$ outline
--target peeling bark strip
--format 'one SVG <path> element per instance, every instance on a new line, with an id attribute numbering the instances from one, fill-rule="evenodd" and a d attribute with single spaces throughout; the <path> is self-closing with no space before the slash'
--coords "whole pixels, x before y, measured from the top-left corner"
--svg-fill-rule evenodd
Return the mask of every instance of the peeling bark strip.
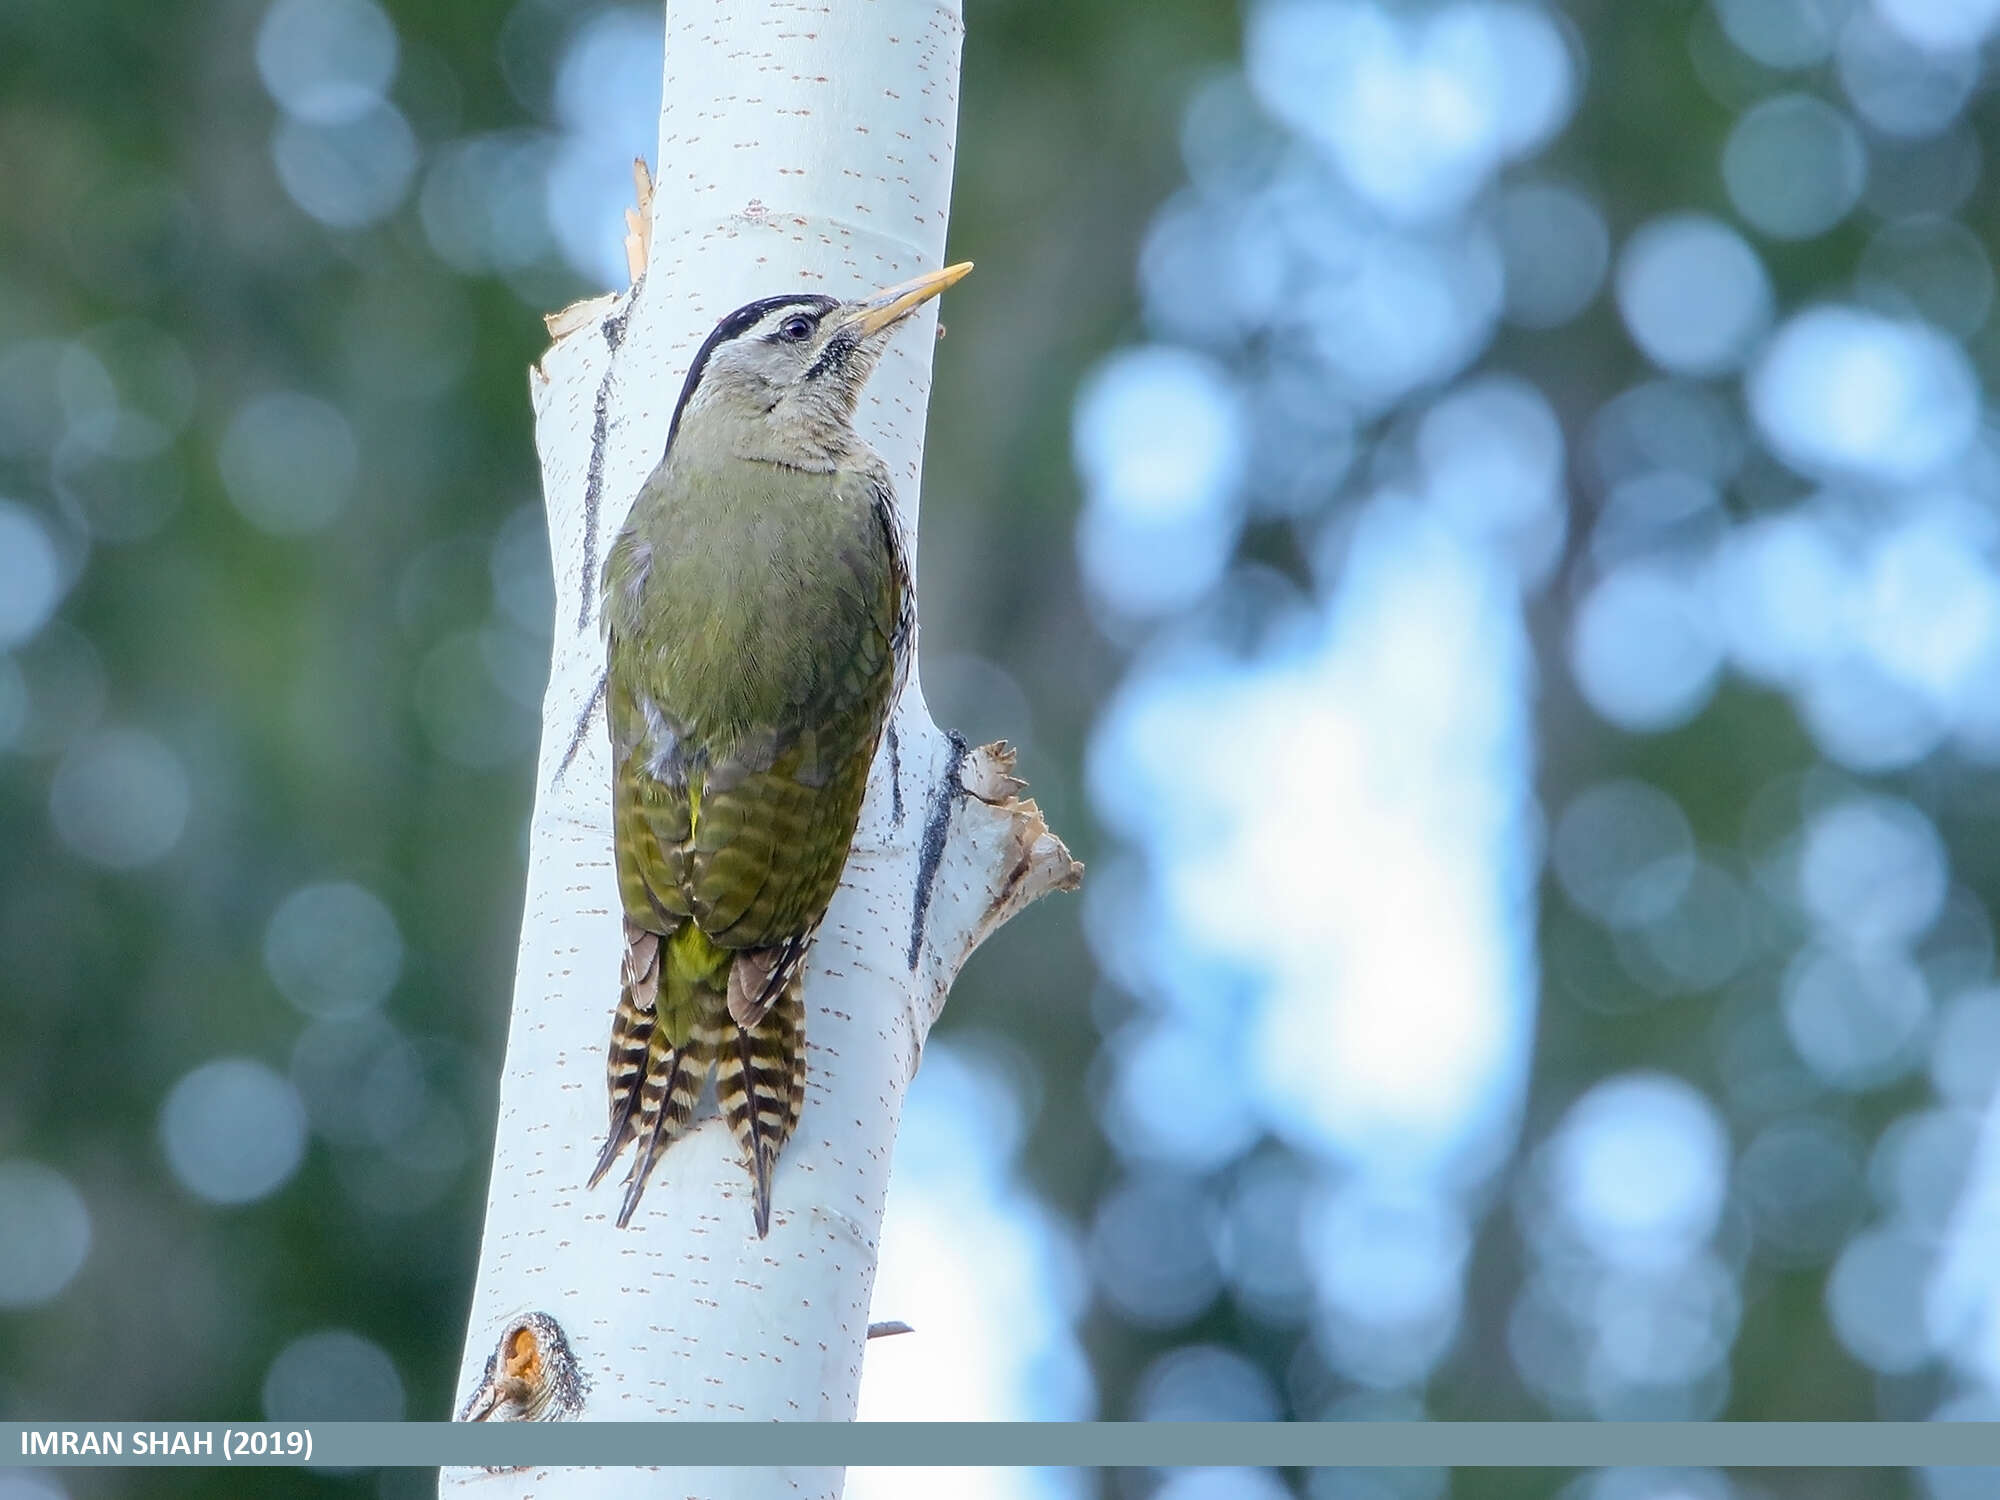
<path id="1" fill-rule="evenodd" d="M 960 775 L 967 749 L 966 740 L 956 731 L 947 731 L 950 751 L 945 774 L 931 787 L 929 812 L 920 849 L 907 954 L 908 967 L 913 974 L 917 971 L 923 947 L 926 921 L 953 811 L 962 794 Z"/>
<path id="2" fill-rule="evenodd" d="M 579 604 L 576 629 L 582 632 L 590 626 L 596 575 L 600 504 L 605 444 L 608 432 L 611 374 L 608 368 L 596 394 L 594 422 L 590 440 L 591 455 L 584 498 L 584 528 L 582 538 L 582 562 L 579 572 Z"/>
<path id="3" fill-rule="evenodd" d="M 892 826 L 900 828 L 904 817 L 904 808 L 901 783 L 901 768 L 899 736 L 893 720 L 888 727 L 886 735 L 889 754 L 892 801 L 891 818 Z"/>
<path id="4" fill-rule="evenodd" d="M 757 1241 L 744 1205 L 751 1186 L 723 1122 L 701 1118 L 662 1160 L 631 1229 L 614 1228 L 615 1203 L 582 1193 L 605 1126 L 604 1045 L 624 946 L 611 850 L 609 738 L 592 732 L 605 661 L 594 610 L 599 557 L 657 457 L 690 354 L 724 310 L 800 286 L 842 295 L 879 288 L 943 264 L 962 29 L 957 0 L 881 0 L 816 8 L 812 30 L 798 28 L 792 0 L 733 0 L 732 5 L 669 6 L 658 178 L 642 238 L 646 295 L 559 313 L 533 391 L 556 577 L 581 577 L 584 598 L 556 620 L 522 927 L 484 1234 L 458 1385 L 460 1411 L 498 1419 L 519 1408 L 487 1382 L 528 1378 L 553 1342 L 508 1335 L 524 1307 L 559 1311 L 564 1345 L 590 1380 L 575 1416 L 585 1420 L 851 1420 L 856 1409 L 883 1202 L 908 1073 L 963 961 L 987 934 L 1036 896 L 1075 884 L 1080 870 L 1011 777 L 1005 748 L 972 749 L 937 728 L 912 692 L 892 725 L 851 859 L 804 973 L 812 1046 L 806 1115 L 774 1178 L 771 1237 Z M 708 1500 L 838 1497 L 840 1471 L 576 1469 L 493 1474 L 446 1471 L 441 1487 L 501 1500 L 704 1496 Z M 871 383 L 857 426 L 901 480 L 899 522 L 912 544 L 932 349 L 929 309 L 891 347 Z M 752 201 L 783 205 L 783 213 L 746 213 Z"/>
<path id="5" fill-rule="evenodd" d="M 577 719 L 575 728 L 555 773 L 555 779 L 559 781 L 567 772 L 582 746 L 593 722 L 596 713 L 604 701 L 608 680 L 607 675 L 600 673 L 591 695 Z"/>
<path id="6" fill-rule="evenodd" d="M 611 388 L 617 353 L 623 341 L 630 310 L 629 302 L 624 310 L 606 317 L 600 326 L 607 353 L 605 373 L 596 390 L 593 409 L 594 421 L 590 439 L 590 460 L 583 503 L 584 507 L 578 631 L 590 628 L 598 586 L 598 561 L 601 501 L 606 443 L 608 438 Z"/>

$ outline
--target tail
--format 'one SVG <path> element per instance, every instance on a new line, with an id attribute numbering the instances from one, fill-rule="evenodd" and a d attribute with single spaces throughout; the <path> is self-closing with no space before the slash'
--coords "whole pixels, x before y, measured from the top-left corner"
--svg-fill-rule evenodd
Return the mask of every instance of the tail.
<path id="1" fill-rule="evenodd" d="M 622 968 L 620 1000 L 614 1016 L 607 1071 L 610 1106 L 610 1125 L 606 1143 L 586 1186 L 594 1188 L 640 1129 L 639 1101 L 645 1079 L 659 986 L 660 935 L 641 929 L 629 921 L 625 925 L 626 949 Z"/>
<path id="2" fill-rule="evenodd" d="M 713 1016 L 695 1018 L 682 1045 L 675 1046 L 660 1015 L 663 939 L 628 922 L 620 1001 L 614 1017 L 607 1067 L 610 1101 L 610 1129 L 587 1186 L 595 1187 L 629 1143 L 638 1142 L 616 1224 L 627 1227 L 642 1197 L 650 1175 L 667 1146 L 686 1130 L 703 1086 L 720 1050 L 725 1027 L 717 1005 Z"/>
<path id="3" fill-rule="evenodd" d="M 656 1024 L 648 1047 L 646 1079 L 639 1093 L 637 1128 L 634 1132 L 639 1144 L 626 1180 L 626 1190 L 617 1220 L 618 1228 L 627 1227 L 643 1195 L 649 1177 L 665 1149 L 686 1130 L 702 1088 L 721 1048 L 722 1026 L 697 1019 L 684 1046 L 676 1049 L 665 1038 L 665 1028 Z"/>
<path id="4" fill-rule="evenodd" d="M 806 1071 L 805 1011 L 802 966 L 797 966 L 763 1017 L 748 1028 L 729 1022 L 717 1066 L 717 1102 L 738 1144 L 755 1187 L 754 1218 L 758 1237 L 766 1237 L 770 1218 L 770 1181 L 778 1156 L 797 1126 L 803 1109 Z"/>

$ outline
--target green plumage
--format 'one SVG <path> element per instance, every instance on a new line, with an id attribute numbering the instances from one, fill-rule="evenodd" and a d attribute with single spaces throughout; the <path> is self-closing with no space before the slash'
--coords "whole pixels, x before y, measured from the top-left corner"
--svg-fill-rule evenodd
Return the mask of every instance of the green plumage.
<path id="1" fill-rule="evenodd" d="M 904 677 L 913 635 L 914 605 L 885 465 L 852 430 L 859 395 L 897 324 L 972 269 L 961 263 L 846 304 L 811 292 L 764 298 L 728 313 L 696 352 L 669 426 L 665 458 L 640 491 L 604 565 L 605 699 L 613 757 L 613 830 L 627 947 L 609 1054 L 610 1128 L 591 1185 L 636 1141 L 618 1224 L 628 1224 L 662 1151 L 689 1125 L 707 1077 L 753 1181 L 755 1231 L 768 1232 L 772 1173 L 803 1112 L 806 1072 L 804 962 L 845 866 L 877 744 Z"/>
<path id="2" fill-rule="evenodd" d="M 716 451 L 686 434 L 641 492 L 605 563 L 606 700 L 613 754 L 616 867 L 627 930 L 627 960 L 610 1056 L 611 1130 L 593 1184 L 631 1141 L 638 1141 L 619 1222 L 628 1222 L 660 1153 L 688 1124 L 705 1078 L 716 1069 L 718 1101 L 754 1179 L 758 1234 L 768 1227 L 770 1174 L 803 1109 L 805 1009 L 801 983 L 805 953 L 835 891 L 850 847 L 875 750 L 898 683 L 908 631 L 907 584 L 880 465 L 816 472 Z"/>

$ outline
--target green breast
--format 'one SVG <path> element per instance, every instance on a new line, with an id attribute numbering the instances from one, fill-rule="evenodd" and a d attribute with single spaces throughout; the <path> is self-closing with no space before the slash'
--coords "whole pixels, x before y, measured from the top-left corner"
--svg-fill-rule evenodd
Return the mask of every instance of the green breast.
<path id="1" fill-rule="evenodd" d="M 896 675 L 894 641 L 903 587 L 866 475 L 809 473 L 741 461 L 695 475 L 673 470 L 643 492 L 607 563 L 605 608 L 610 641 L 606 703 L 615 754 L 614 815 L 621 889 L 628 918 L 663 932 L 689 916 L 708 939 L 725 948 L 757 948 L 808 934 L 824 914 L 844 863 Z"/>
<path id="2" fill-rule="evenodd" d="M 867 482 L 857 475 L 803 472 L 765 463 L 732 461 L 689 471 L 670 468 L 643 492 L 606 565 L 606 609 L 612 631 L 623 643 L 640 687 L 711 750 L 792 718 L 833 689 L 875 625 L 889 565 Z"/>

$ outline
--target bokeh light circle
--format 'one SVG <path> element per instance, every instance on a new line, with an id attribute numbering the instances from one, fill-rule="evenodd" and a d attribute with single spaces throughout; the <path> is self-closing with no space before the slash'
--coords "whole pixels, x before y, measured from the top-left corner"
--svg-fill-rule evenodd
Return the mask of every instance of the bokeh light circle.
<path id="1" fill-rule="evenodd" d="M 1745 113 L 1736 123 L 1725 146 L 1722 165 L 1724 181 L 1736 212 L 1765 235 L 1780 240 L 1801 240 L 1821 235 L 1843 220 L 1859 200 L 1866 180 L 1867 156 L 1859 133 L 1844 114 L 1811 94 L 1791 94 L 1764 101 Z"/>
<path id="2" fill-rule="evenodd" d="M 1593 708 L 1610 723 L 1631 731 L 1654 732 L 1682 725 L 1702 709 L 1715 687 L 1722 663 L 1722 645 L 1701 592 L 1687 576 L 1645 563 L 1618 568 L 1592 588 L 1575 611 L 1569 658 L 1578 685 Z"/>
<path id="3" fill-rule="evenodd" d="M 0 653 L 31 639 L 52 614 L 65 589 L 63 563 L 40 515 L 15 501 L 0 499 Z"/>
<path id="4" fill-rule="evenodd" d="M 378 1007 L 398 981 L 403 959 L 403 944 L 395 918 L 376 895 L 352 880 L 308 884 L 288 895 L 271 916 L 264 939 L 265 968 L 287 1001 L 304 1014 L 324 1018 L 349 1018 Z"/>
<path id="5" fill-rule="evenodd" d="M 250 399 L 234 415 L 221 442 L 218 459 L 226 492 L 245 517 L 261 529 L 277 535 L 299 535 L 323 529 L 338 517 L 351 497 L 358 466 L 358 451 L 346 418 L 329 403 L 300 393 L 274 392 Z"/>
<path id="6" fill-rule="evenodd" d="M 38 1162 L 15 1159 L 0 1162 L 0 1309 L 17 1310 L 39 1306 L 53 1300 L 69 1285 L 87 1258 L 92 1242 L 91 1220 L 84 1200 L 66 1176 Z"/>
<path id="7" fill-rule="evenodd" d="M 404 1419 L 406 1406 L 404 1385 L 393 1360 L 379 1344 L 347 1329 L 328 1329 L 305 1334 L 287 1343 L 269 1365 L 261 1390 L 264 1420 L 276 1422 L 313 1421 L 396 1422 Z"/>
<path id="8" fill-rule="evenodd" d="M 1776 453 L 1795 467 L 1813 476 L 1908 484 L 1927 477 L 1964 453 L 1977 428 L 1980 410 L 1978 381 L 1961 349 L 1929 326 L 1843 306 L 1820 306 L 1795 315 L 1780 328 L 1749 378 L 1750 410 Z"/>
<path id="9" fill-rule="evenodd" d="M 50 788 L 50 815 L 58 835 L 69 848 L 94 864 L 115 870 L 133 870 L 156 862 L 172 851 L 182 837 L 189 813 L 191 795 L 186 772 L 178 756 L 156 737 L 142 730 L 112 729 L 97 732 L 74 742 L 58 766 Z"/>
<path id="10" fill-rule="evenodd" d="M 1698 375 L 1720 374 L 1738 366 L 1768 324 L 1773 303 L 1770 282 L 1761 260 L 1740 234 L 1718 220 L 1699 215 L 1675 214 L 1652 220 L 1635 231 L 1619 254 L 1615 286 L 1618 308 L 1635 342 L 1654 363 L 1669 371 Z"/>
<path id="11" fill-rule="evenodd" d="M 349 122 L 381 102 L 397 68 L 399 48 L 395 28 L 387 14 L 370 0 L 273 0 L 258 27 L 255 52 L 258 71 L 271 97 L 292 117 L 321 125 Z"/>
<path id="12" fill-rule="evenodd" d="M 1578 1237 L 1606 1262 L 1637 1268 L 1660 1267 L 1678 1262 L 1713 1233 L 1723 1210 L 1728 1172 L 1727 1137 L 1715 1108 L 1702 1094 L 1681 1080 L 1655 1073 L 1624 1074 L 1596 1084 L 1570 1108 L 1546 1148 L 1549 1186 L 1555 1205 Z"/>
<path id="13" fill-rule="evenodd" d="M 161 1108 L 159 1134 L 168 1162 L 183 1185 L 200 1198 L 224 1205 L 245 1204 L 268 1196 L 287 1183 L 299 1165 L 305 1148 L 305 1111 L 291 1084 L 264 1064 L 248 1058 L 220 1058 L 195 1068 L 176 1083 Z"/>

